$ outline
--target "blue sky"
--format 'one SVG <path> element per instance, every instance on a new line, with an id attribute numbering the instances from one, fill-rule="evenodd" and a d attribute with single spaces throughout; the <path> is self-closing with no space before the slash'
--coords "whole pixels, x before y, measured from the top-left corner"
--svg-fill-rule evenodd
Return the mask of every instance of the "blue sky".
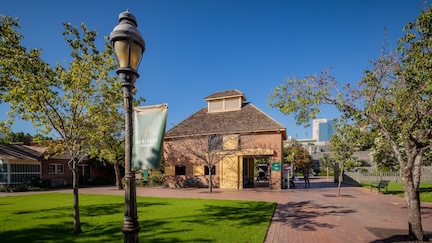
<path id="1" fill-rule="evenodd" d="M 311 137 L 311 129 L 295 125 L 294 116 L 287 116 L 268 106 L 268 97 L 273 89 L 283 83 L 285 78 L 303 77 L 310 74 L 317 74 L 332 65 L 332 75 L 342 83 L 354 83 L 361 79 L 364 70 L 370 66 L 368 61 L 379 56 L 384 40 L 385 27 L 390 48 L 394 48 L 405 24 L 416 19 L 421 9 L 417 0 L 326 0 L 295 1 L 285 0 L 160 0 L 156 1 L 82 0 L 68 1 L 48 0 L 40 1 L 26 0 L 0 1 L 0 14 L 18 17 L 21 25 L 19 32 L 26 36 L 22 44 L 28 48 L 41 48 L 43 52 L 42 58 L 51 65 L 69 59 L 70 50 L 62 35 L 64 21 L 76 26 L 82 22 L 99 33 L 98 47 L 103 48 L 103 36 L 107 36 L 118 23 L 118 14 L 127 9 L 138 19 L 138 28 L 146 42 L 146 50 L 138 71 L 140 76 L 136 83 L 139 95 L 146 98 L 146 105 L 168 103 L 169 107 L 167 130 L 207 105 L 204 97 L 219 91 L 235 89 L 242 91 L 250 102 L 282 124 L 287 128 L 287 134 L 299 139 Z M 330 107 L 324 107 L 318 118 L 337 118 L 339 113 Z M 18 121 L 12 130 L 34 133 L 31 124 Z M 0 119 L 4 121 L 8 107 L 1 105 Z"/>

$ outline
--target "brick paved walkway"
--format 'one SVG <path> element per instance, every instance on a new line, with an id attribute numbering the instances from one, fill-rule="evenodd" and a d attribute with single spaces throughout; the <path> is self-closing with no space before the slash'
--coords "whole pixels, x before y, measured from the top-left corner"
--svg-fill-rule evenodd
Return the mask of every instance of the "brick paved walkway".
<path id="1" fill-rule="evenodd" d="M 404 235 L 408 233 L 407 211 L 404 199 L 395 196 L 372 193 L 367 189 L 358 187 L 342 186 L 341 191 L 342 197 L 335 197 L 337 193 L 337 184 L 323 178 L 311 178 L 311 189 L 304 189 L 302 182 L 297 183 L 297 188 L 288 190 L 274 191 L 263 188 L 236 190 L 215 189 L 211 194 L 204 188 L 173 189 L 165 188 L 137 188 L 137 196 L 187 198 L 194 198 L 254 200 L 270 201 L 278 203 L 266 236 L 265 243 L 291 242 L 296 243 L 333 243 L 344 242 L 357 243 L 370 242 L 374 243 L 385 242 L 408 242 Z M 422 203 L 422 225 L 427 237 L 432 241 L 432 203 Z M 80 193 L 124 195 L 124 191 L 119 191 L 112 187 L 97 187 L 95 188 L 80 188 Z M 0 193 L 0 196 L 5 196 L 5 193 Z"/>

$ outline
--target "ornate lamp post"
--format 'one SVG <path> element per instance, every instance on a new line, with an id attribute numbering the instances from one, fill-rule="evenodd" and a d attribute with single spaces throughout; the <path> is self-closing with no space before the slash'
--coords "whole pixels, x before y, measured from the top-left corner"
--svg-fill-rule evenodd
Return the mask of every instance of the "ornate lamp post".
<path id="1" fill-rule="evenodd" d="M 124 242 L 138 242 L 138 234 L 140 227 L 138 222 L 136 197 L 135 174 L 131 169 L 132 146 L 133 140 L 132 113 L 132 103 L 133 99 L 132 92 L 136 80 L 139 76 L 137 72 L 141 57 L 145 50 L 145 42 L 137 28 L 137 23 L 136 19 L 128 10 L 119 14 L 119 24 L 115 26 L 110 35 L 110 40 L 113 46 L 116 58 L 119 66 L 117 72 L 122 82 L 122 87 L 124 95 L 125 123 L 125 197 L 125 211 L 124 222 L 122 230 L 124 234 Z"/>

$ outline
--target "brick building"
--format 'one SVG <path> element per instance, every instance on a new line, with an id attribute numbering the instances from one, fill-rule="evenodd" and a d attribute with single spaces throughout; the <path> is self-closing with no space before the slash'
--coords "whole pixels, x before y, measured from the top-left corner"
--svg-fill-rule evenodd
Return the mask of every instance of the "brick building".
<path id="1" fill-rule="evenodd" d="M 46 152 L 46 148 L 35 145 L 17 144 L 0 144 L 0 186 L 5 185 L 11 185 L 25 183 L 30 179 L 35 177 L 39 178 L 48 186 L 55 186 L 68 185 L 72 184 L 72 172 L 68 166 L 69 156 L 58 156 L 45 159 Z M 100 166 L 90 164 L 87 158 L 83 162 L 78 164 L 78 172 L 81 179 L 90 182 L 96 178 L 103 178 L 102 181 L 113 181 L 113 176 L 112 171 Z"/>
<path id="2" fill-rule="evenodd" d="M 281 189 L 281 170 L 283 162 L 283 142 L 286 138 L 286 128 L 250 103 L 246 102 L 244 94 L 236 89 L 215 93 L 205 98 L 208 105 L 166 132 L 164 144 L 165 151 L 164 156 L 165 182 L 172 187 L 186 186 L 188 180 L 194 178 L 200 180 L 200 186 L 208 186 L 211 172 L 213 186 L 223 188 L 242 189 L 246 187 L 253 187 L 258 183 L 259 179 L 267 181 L 267 186 L 276 190 Z M 266 173 L 263 178 L 260 173 Z"/>

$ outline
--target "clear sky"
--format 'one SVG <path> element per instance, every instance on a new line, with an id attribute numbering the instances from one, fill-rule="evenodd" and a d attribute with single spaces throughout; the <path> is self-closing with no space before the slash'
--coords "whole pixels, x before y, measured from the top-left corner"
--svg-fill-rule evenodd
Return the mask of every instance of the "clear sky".
<path id="1" fill-rule="evenodd" d="M 107 36 L 118 23 L 118 14 L 127 9 L 138 19 L 138 28 L 146 42 L 146 50 L 138 71 L 140 76 L 136 83 L 139 95 L 146 98 L 146 105 L 168 103 L 169 107 L 167 129 L 180 122 L 200 109 L 206 106 L 205 97 L 219 91 L 237 89 L 245 94 L 247 100 L 272 117 L 287 128 L 287 134 L 299 139 L 311 137 L 311 128 L 296 127 L 293 117 L 284 115 L 268 106 L 268 97 L 274 88 L 282 84 L 285 78 L 303 77 L 310 74 L 317 74 L 331 66 L 333 76 L 341 82 L 355 83 L 360 79 L 370 60 L 379 57 L 386 29 L 390 48 L 394 48 L 405 24 L 416 19 L 421 9 L 417 0 L 316 0 L 302 1 L 280 0 L 156 0 L 151 1 L 113 0 L 78 0 L 70 1 L 48 0 L 39 1 L 29 0 L 0 0 L 0 14 L 18 17 L 21 25 L 18 31 L 26 37 L 22 43 L 26 48 L 41 48 L 43 52 L 42 58 L 51 65 L 69 59 L 71 50 L 62 37 L 63 21 L 78 26 L 82 22 L 99 33 L 98 47 L 103 48 L 103 36 Z M 324 107 L 318 118 L 336 118 L 340 115 L 333 109 Z M 13 128 L 14 132 L 22 131 L 34 134 L 31 124 L 19 122 Z M 8 107 L 0 105 L 0 119 L 4 121 Z"/>

